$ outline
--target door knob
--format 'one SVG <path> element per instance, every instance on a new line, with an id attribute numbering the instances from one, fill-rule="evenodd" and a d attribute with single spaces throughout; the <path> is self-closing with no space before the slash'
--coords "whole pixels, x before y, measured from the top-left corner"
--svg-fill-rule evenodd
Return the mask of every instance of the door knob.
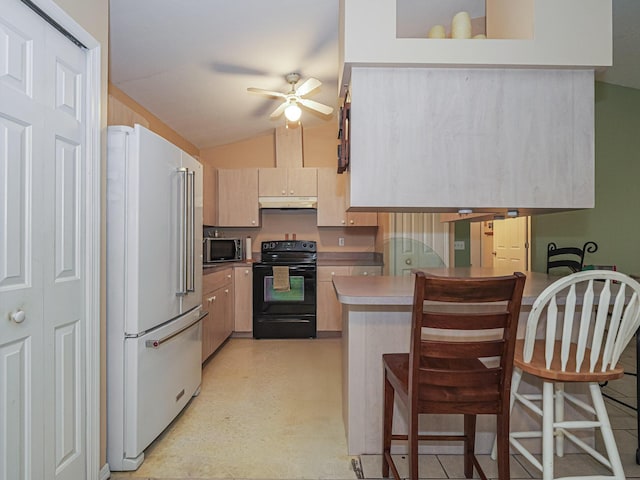
<path id="1" fill-rule="evenodd" d="M 22 310 L 18 310 L 10 314 L 10 320 L 18 324 L 23 322 L 25 320 L 26 316 L 25 312 Z"/>
<path id="2" fill-rule="evenodd" d="M 405 260 L 405 262 L 407 265 L 411 265 L 412 264 L 412 260 L 409 258 Z"/>
<path id="3" fill-rule="evenodd" d="M 498 254 L 496 253 L 498 252 L 494 251 L 493 250 L 492 255 L 496 256 Z"/>

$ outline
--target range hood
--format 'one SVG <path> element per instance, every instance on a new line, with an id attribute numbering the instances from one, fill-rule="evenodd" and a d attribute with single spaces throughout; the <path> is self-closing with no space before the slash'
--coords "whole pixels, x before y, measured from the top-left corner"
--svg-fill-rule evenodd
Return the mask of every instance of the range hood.
<path id="1" fill-rule="evenodd" d="M 259 207 L 262 209 L 317 209 L 317 197 L 301 197 L 297 196 L 275 197 L 267 196 L 269 197 L 259 197 Z"/>

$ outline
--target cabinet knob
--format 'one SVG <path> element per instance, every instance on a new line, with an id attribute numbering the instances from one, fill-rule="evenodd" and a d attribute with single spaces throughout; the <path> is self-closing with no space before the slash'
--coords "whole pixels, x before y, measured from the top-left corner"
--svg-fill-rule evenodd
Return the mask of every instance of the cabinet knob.
<path id="1" fill-rule="evenodd" d="M 335 274 L 335 272 L 331 272 L 331 276 L 334 276 Z"/>
<path id="2" fill-rule="evenodd" d="M 255 222 L 257 221 L 253 220 L 252 219 L 251 224 L 255 225 L 257 223 Z"/>
<path id="3" fill-rule="evenodd" d="M 285 194 L 286 196 L 286 190 L 282 190 L 281 194 L 284 196 Z"/>
<path id="4" fill-rule="evenodd" d="M 214 300 L 215 302 L 216 297 L 214 296 L 208 298 L 208 303 L 211 304 Z"/>
<path id="5" fill-rule="evenodd" d="M 350 222 L 350 224 L 354 224 L 354 220 L 350 220 L 349 224 Z"/>
<path id="6" fill-rule="evenodd" d="M 225 289 L 225 294 L 228 294 L 229 293 L 229 289 Z"/>
<path id="7" fill-rule="evenodd" d="M 230 279 L 231 279 L 232 275 L 231 274 L 227 274 L 227 278 Z"/>
<path id="8" fill-rule="evenodd" d="M 244 273 L 247 277 L 249 274 L 249 270 L 247 269 L 245 269 Z"/>
<path id="9" fill-rule="evenodd" d="M 412 263 L 412 262 L 411 258 L 407 258 L 405 261 L 405 262 L 407 265 L 411 265 Z"/>
<path id="10" fill-rule="evenodd" d="M 20 309 L 19 309 L 14 312 L 10 314 L 10 320 L 18 324 L 22 323 L 25 319 L 26 315 L 24 311 Z"/>
<path id="11" fill-rule="evenodd" d="M 366 271 L 362 273 L 364 274 L 362 275 L 367 276 L 368 274 L 368 272 Z"/>
<path id="12" fill-rule="evenodd" d="M 347 222 L 344 220 L 345 219 L 341 220 L 341 224 L 343 224 L 343 225 Z"/>
<path id="13" fill-rule="evenodd" d="M 290 193 L 290 195 L 293 195 L 294 194 L 294 190 L 291 190 Z"/>

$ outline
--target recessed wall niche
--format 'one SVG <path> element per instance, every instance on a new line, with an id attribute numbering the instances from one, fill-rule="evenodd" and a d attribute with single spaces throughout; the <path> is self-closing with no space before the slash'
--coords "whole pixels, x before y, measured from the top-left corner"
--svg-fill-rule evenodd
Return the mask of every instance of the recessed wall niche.
<path id="1" fill-rule="evenodd" d="M 432 27 L 439 25 L 444 26 L 446 38 L 451 38 L 452 19 L 459 12 L 468 12 L 471 19 L 471 36 L 484 35 L 489 39 L 534 39 L 534 14 L 535 0 L 396 0 L 396 38 L 427 38 Z"/>

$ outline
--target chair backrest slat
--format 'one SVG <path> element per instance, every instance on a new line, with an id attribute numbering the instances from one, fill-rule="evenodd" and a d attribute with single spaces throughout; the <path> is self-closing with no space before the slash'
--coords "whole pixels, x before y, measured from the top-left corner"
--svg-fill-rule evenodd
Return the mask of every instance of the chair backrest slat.
<path id="1" fill-rule="evenodd" d="M 496 339 L 496 340 L 473 342 L 472 341 L 458 342 L 458 348 L 456 348 L 456 342 L 424 341 L 421 342 L 421 355 L 436 358 L 485 358 L 494 357 L 502 355 L 505 343 L 503 339 Z"/>
<path id="2" fill-rule="evenodd" d="M 615 368 L 624 349 L 640 326 L 640 284 L 624 273 L 607 270 L 588 270 L 574 273 L 561 278 L 545 289 L 534 302 L 527 322 L 523 354 L 523 361 L 528 363 L 532 360 L 539 330 L 545 334 L 544 351 L 546 368 L 550 369 L 555 357 L 559 355 L 559 361 L 562 371 L 566 371 L 569 365 L 576 365 L 576 372 L 583 372 L 587 370 L 593 374 L 597 368 L 604 372 Z M 564 308 L 561 326 L 557 325 L 560 307 Z"/>
<path id="3" fill-rule="evenodd" d="M 567 296 L 565 303 L 563 325 L 561 360 L 562 368 L 565 370 L 569 359 L 570 347 L 570 343 L 573 336 L 574 321 L 568 321 L 568 319 L 573 319 L 575 313 L 576 303 L 575 285 L 572 285 Z M 551 354 L 553 357 L 553 352 L 547 352 L 547 355 Z M 547 348 L 549 348 L 548 344 Z"/>
<path id="4" fill-rule="evenodd" d="M 609 323 L 609 307 L 611 300 L 611 280 L 607 279 L 600 295 L 597 308 L 591 350 L 590 367 L 590 371 L 595 371 L 596 363 L 602 358 L 605 364 L 609 364 L 605 356 L 601 357 L 602 345 L 605 339 L 605 332 L 606 328 Z"/>
<path id="5" fill-rule="evenodd" d="M 615 299 L 614 305 L 611 311 L 611 324 L 606 337 L 605 348 L 603 354 L 604 361 L 602 362 L 601 371 L 605 371 L 607 365 L 613 363 L 613 358 L 615 354 L 615 350 L 614 348 L 618 330 L 622 319 L 622 315 L 624 311 L 626 287 L 626 285 L 622 284 Z"/>

